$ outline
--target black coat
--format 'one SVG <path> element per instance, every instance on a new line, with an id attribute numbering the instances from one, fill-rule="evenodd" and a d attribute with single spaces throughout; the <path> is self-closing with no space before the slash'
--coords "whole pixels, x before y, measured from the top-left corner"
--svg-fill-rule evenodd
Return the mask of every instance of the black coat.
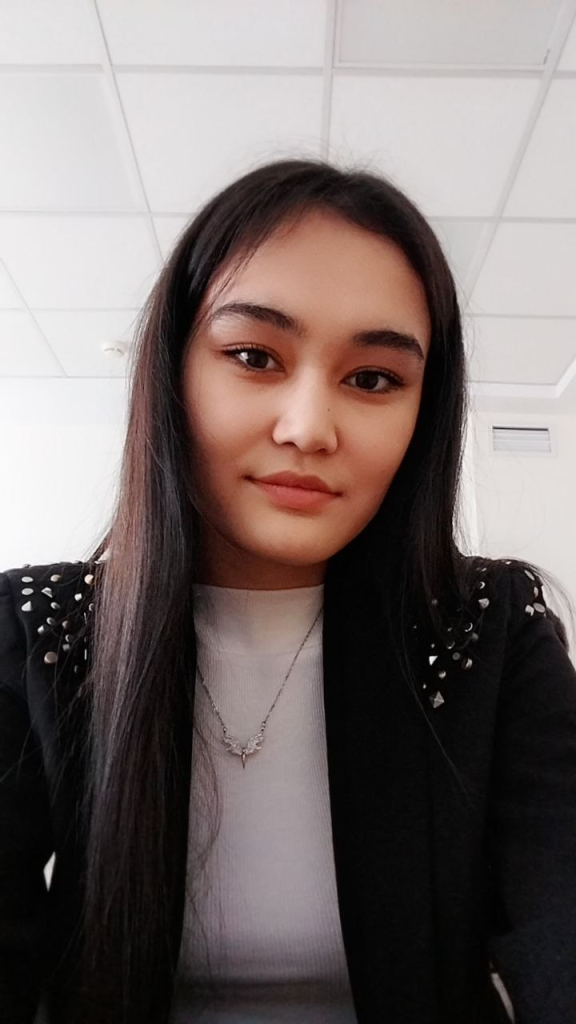
<path id="1" fill-rule="evenodd" d="M 419 678 L 419 692 L 410 692 L 387 642 L 363 629 L 362 610 L 345 594 L 326 585 L 323 643 L 327 745 L 334 854 L 342 932 L 359 1024 L 486 1024 L 509 1019 L 490 979 L 490 962 L 498 970 L 514 1006 L 517 1024 L 568 1024 L 576 1021 L 576 671 L 549 618 L 539 581 L 517 563 L 477 561 L 478 585 L 466 616 L 435 648 L 422 626 L 413 630 L 412 654 Z M 71 976 L 66 958 L 79 913 L 81 852 L 74 823 L 83 774 L 72 760 L 65 770 L 54 725 L 82 676 L 89 654 L 89 634 L 79 630 L 91 597 L 90 564 L 65 562 L 16 568 L 0 573 L 0 1019 L 3 1024 L 32 1024 L 42 994 L 52 1024 L 67 1024 L 65 990 Z M 177 964 L 183 916 L 186 837 L 181 833 L 179 899 L 172 932 L 172 963 L 161 964 L 163 980 L 155 993 L 159 1024 L 168 1019 L 171 995 L 170 969 Z M 56 857 L 50 890 L 46 888 L 43 868 L 55 850 Z M 183 772 L 182 806 L 188 808 L 190 775 Z M 177 736 L 189 737 L 191 722 L 184 722 Z M 58 655 L 57 665 L 44 658 L 49 651 Z M 188 764 L 188 739 L 180 747 Z"/>

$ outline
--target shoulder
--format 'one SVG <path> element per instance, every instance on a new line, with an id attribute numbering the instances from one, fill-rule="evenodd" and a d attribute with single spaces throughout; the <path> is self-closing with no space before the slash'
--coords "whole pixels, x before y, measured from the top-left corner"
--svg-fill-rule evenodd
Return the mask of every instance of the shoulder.
<path id="1" fill-rule="evenodd" d="M 491 679 L 498 681 L 505 667 L 517 651 L 523 651 L 542 629 L 535 624 L 549 617 L 542 579 L 530 564 L 518 559 L 496 559 L 479 556 L 466 556 L 462 564 L 462 585 L 466 596 L 459 608 L 450 614 L 437 609 L 446 625 L 441 632 L 425 629 L 423 633 L 418 625 L 419 639 L 426 660 L 423 689 L 434 709 L 470 691 L 485 692 L 485 681 Z M 553 642 L 559 642 L 551 621 L 544 621 L 542 628 L 554 638 Z M 481 678 L 484 684 L 479 689 L 472 684 Z"/>
<path id="2" fill-rule="evenodd" d="M 82 638 L 86 635 L 89 616 L 93 603 L 94 562 L 74 561 L 63 561 L 43 564 L 26 564 L 0 571 L 0 685 L 19 690 L 26 682 L 26 674 L 32 668 L 39 666 L 56 666 L 64 662 L 71 663 L 73 668 L 86 660 Z"/>
<path id="3" fill-rule="evenodd" d="M 495 559 L 477 556 L 471 556 L 465 559 L 469 579 L 473 588 L 467 609 L 472 610 L 477 605 L 487 610 L 495 600 L 501 612 L 505 606 L 508 613 L 507 619 L 516 619 L 519 612 L 526 616 L 536 618 L 540 615 L 546 615 L 548 610 L 544 589 L 544 581 L 532 564 L 519 559 Z M 480 591 L 487 591 L 485 600 L 480 595 Z"/>

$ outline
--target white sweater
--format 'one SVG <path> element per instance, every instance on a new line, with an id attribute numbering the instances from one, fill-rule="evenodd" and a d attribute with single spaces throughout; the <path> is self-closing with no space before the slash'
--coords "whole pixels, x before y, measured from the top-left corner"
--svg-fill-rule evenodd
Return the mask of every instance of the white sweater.
<path id="1" fill-rule="evenodd" d="M 198 678 L 196 685 L 195 721 L 208 742 L 216 773 L 221 810 L 221 828 L 207 863 L 194 881 L 192 863 L 215 809 L 209 788 L 207 808 L 198 774 L 206 780 L 206 769 L 196 732 L 193 743 L 187 886 L 194 889 L 206 943 L 187 899 L 171 1024 L 250 1024 L 254 1022 L 356 1024 L 339 918 L 333 856 L 326 754 L 322 667 L 322 613 L 297 659 L 266 728 L 262 749 L 248 756 L 243 770 L 241 757 L 228 752 L 222 743 L 223 729 Z M 258 732 L 297 651 L 323 602 L 323 585 L 276 591 L 240 590 L 198 584 L 194 587 L 198 664 L 228 730 L 243 742 Z M 200 1000 L 187 986 L 187 977 L 207 982 L 206 956 L 210 959 L 216 991 Z"/>

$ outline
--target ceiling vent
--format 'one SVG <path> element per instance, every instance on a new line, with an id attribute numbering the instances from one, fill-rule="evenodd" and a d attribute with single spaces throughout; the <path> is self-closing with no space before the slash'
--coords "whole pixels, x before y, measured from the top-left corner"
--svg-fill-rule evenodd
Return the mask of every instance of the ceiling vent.
<path id="1" fill-rule="evenodd" d="M 519 454 L 535 454 L 553 455 L 550 427 L 526 427 L 496 426 L 492 425 L 492 452 L 505 452 Z"/>

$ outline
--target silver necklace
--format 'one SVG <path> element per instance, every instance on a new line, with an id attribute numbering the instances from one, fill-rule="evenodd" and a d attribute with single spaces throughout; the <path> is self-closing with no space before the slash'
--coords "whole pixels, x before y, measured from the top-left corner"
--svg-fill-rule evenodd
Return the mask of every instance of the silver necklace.
<path id="1" fill-rule="evenodd" d="M 251 736 L 244 745 L 237 737 L 230 735 L 219 711 L 205 683 L 204 678 L 199 668 L 197 666 L 197 674 L 214 710 L 220 721 L 223 729 L 223 742 L 227 750 L 232 754 L 241 756 L 244 770 L 246 763 L 246 757 L 260 749 L 265 738 L 264 734 L 269 717 L 277 702 L 291 672 L 297 658 L 320 616 L 322 610 L 322 606 L 296 653 L 280 689 L 265 719 L 261 724 L 261 730 L 256 734 Z"/>

